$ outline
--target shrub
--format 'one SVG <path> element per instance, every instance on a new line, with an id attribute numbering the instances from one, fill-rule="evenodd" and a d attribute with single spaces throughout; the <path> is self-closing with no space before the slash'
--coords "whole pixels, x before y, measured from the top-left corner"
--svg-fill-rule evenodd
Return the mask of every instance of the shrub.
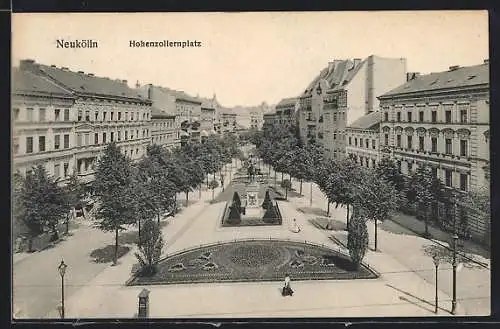
<path id="1" fill-rule="evenodd" d="M 266 190 L 265 196 L 264 200 L 262 204 L 262 208 L 267 210 L 269 207 L 269 205 L 272 205 L 271 198 L 270 200 L 269 190 Z"/>
<path id="2" fill-rule="evenodd" d="M 164 242 L 159 225 L 155 221 L 151 220 L 147 220 L 143 225 L 140 244 L 139 245 L 139 253 L 134 253 L 139 262 L 141 268 L 140 273 L 141 276 L 150 276 L 156 274 L 156 265 L 160 258 L 162 249 L 164 245 Z"/>
<path id="3" fill-rule="evenodd" d="M 241 221 L 241 217 L 239 208 L 235 205 L 233 203 L 233 205 L 229 207 L 229 213 L 227 221 L 227 223 L 232 224 L 239 224 Z"/>
<path id="4" fill-rule="evenodd" d="M 263 221 L 269 223 L 273 223 L 278 221 L 279 220 L 277 210 L 276 212 L 276 207 L 273 205 L 271 201 L 270 200 L 267 208 L 263 216 Z"/>
<path id="5" fill-rule="evenodd" d="M 233 195 L 232 201 L 232 205 L 237 207 L 238 211 L 242 212 L 241 211 L 241 201 L 239 196 L 237 192 L 235 191 Z"/>
<path id="6" fill-rule="evenodd" d="M 366 253 L 368 246 L 369 238 L 366 223 L 362 216 L 356 214 L 350 219 L 348 227 L 348 239 L 347 243 L 350 256 L 354 266 L 358 269 Z"/>

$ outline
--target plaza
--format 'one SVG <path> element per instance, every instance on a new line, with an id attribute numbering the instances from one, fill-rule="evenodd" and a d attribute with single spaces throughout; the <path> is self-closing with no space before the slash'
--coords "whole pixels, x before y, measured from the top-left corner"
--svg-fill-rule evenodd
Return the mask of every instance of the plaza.
<path id="1" fill-rule="evenodd" d="M 432 259 L 421 254 L 421 247 L 430 241 L 412 235 L 396 224 L 391 223 L 401 231 L 398 235 L 383 228 L 379 233 L 383 241 L 378 252 L 368 251 L 364 262 L 368 268 L 378 274 L 378 278 L 350 280 L 294 280 L 292 275 L 292 286 L 296 293 L 290 298 L 281 297 L 280 290 L 282 286 L 281 278 L 263 282 L 210 282 L 182 284 L 127 286 L 137 262 L 133 249 L 120 259 L 117 267 L 75 260 L 68 249 L 71 239 L 54 248 L 30 255 L 18 261 L 20 266 L 14 265 L 15 278 L 23 278 L 17 271 L 47 253 L 54 253 L 61 249 L 61 255 L 69 266 L 67 272 L 66 318 L 133 318 L 137 316 L 138 295 L 144 287 L 149 290 L 149 314 L 150 318 L 257 317 L 372 317 L 434 316 L 449 316 L 451 307 L 450 288 L 451 269 L 443 265 L 439 272 L 439 313 L 434 314 L 434 284 Z M 211 191 L 202 191 L 200 199 L 197 192 L 191 204 L 174 217 L 162 219 L 163 226 L 162 231 L 166 244 L 163 251 L 163 257 L 194 249 L 204 245 L 225 243 L 251 239 L 288 241 L 315 244 L 343 254 L 349 254 L 342 241 L 346 233 L 343 229 L 328 231 L 319 229 L 311 220 L 318 217 L 325 207 L 325 201 L 317 187 L 313 186 L 313 202 L 311 207 L 306 193 L 301 197 L 293 197 L 286 201 L 278 201 L 283 217 L 283 224 L 278 226 L 224 227 L 220 226 L 220 217 L 226 202 L 211 202 Z M 14 281 L 14 303 L 17 308 L 19 318 L 28 317 L 59 318 L 57 307 L 59 290 L 57 284 L 56 257 L 52 257 L 44 276 L 53 278 L 50 288 L 45 287 L 34 300 L 24 297 L 23 287 L 16 287 L 17 280 Z M 489 288 L 489 269 L 465 268 L 459 274 L 460 285 L 465 288 L 460 291 L 458 315 L 487 315 L 489 311 L 489 297 L 484 295 Z M 45 294 L 52 295 L 52 309 L 38 307 L 37 313 L 23 313 L 23 306 L 28 310 Z M 340 207 L 331 209 L 330 218 L 337 222 L 345 221 L 345 209 Z M 295 218 L 301 229 L 300 233 L 295 233 L 290 230 L 291 221 Z M 411 250 L 401 251 L 397 244 L 410 246 Z M 101 245 L 106 240 L 102 232 L 102 237 L 94 243 Z M 75 230 L 75 238 L 80 230 L 94 230 L 88 227 Z M 401 239 L 414 242 L 409 244 Z M 84 266 L 90 269 L 83 271 Z"/>

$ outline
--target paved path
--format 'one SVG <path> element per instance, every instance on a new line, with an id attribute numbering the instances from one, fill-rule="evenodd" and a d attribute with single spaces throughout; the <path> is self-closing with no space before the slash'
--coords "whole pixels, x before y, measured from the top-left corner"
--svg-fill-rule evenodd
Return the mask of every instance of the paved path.
<path id="1" fill-rule="evenodd" d="M 378 249 L 384 254 L 389 256 L 430 284 L 435 284 L 435 268 L 431 258 L 423 253 L 423 247 L 435 244 L 430 240 L 417 236 L 412 232 L 392 221 L 387 221 L 379 225 L 378 238 Z M 490 270 L 479 266 L 470 267 L 466 265 L 457 273 L 457 298 L 461 313 L 468 315 L 490 315 L 490 288 L 491 274 Z M 317 186 L 313 183 L 313 206 L 309 208 L 309 183 L 303 185 L 304 197 L 292 199 L 294 203 L 307 212 L 323 217 L 326 213 L 326 199 Z M 439 288 L 448 296 L 452 296 L 452 273 L 450 264 L 443 264 L 439 266 L 438 279 Z M 337 208 L 331 207 L 330 212 L 332 218 L 345 224 L 346 220 L 345 208 Z M 368 226 L 370 237 L 370 245 L 373 249 L 374 229 L 374 223 L 369 221 Z M 345 231 L 335 232 L 336 237 L 345 242 L 347 238 Z M 489 264 L 490 260 L 476 254 L 474 258 L 485 264 Z M 294 182 L 293 187 L 298 191 L 300 183 Z M 446 245 L 447 241 L 439 240 L 438 242 Z M 391 272 L 395 272 L 396 270 L 387 269 Z M 381 265 L 376 263 L 377 269 Z"/>

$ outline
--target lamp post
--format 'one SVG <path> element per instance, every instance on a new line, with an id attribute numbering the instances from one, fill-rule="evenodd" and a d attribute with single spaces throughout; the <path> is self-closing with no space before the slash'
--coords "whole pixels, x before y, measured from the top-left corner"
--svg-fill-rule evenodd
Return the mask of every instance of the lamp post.
<path id="1" fill-rule="evenodd" d="M 456 306 L 457 302 L 456 293 L 456 282 L 457 262 L 457 242 L 458 238 L 457 234 L 453 234 L 453 257 L 452 261 L 453 273 L 453 280 L 452 301 L 452 307 L 451 312 L 454 316 L 456 313 Z"/>
<path id="2" fill-rule="evenodd" d="M 435 308 L 434 313 L 437 314 L 438 312 L 438 268 L 440 260 L 438 255 L 436 253 L 433 257 L 433 261 L 435 266 Z"/>
<path id="3" fill-rule="evenodd" d="M 64 260 L 61 260 L 61 262 L 59 266 L 58 265 L 58 270 L 60 274 L 61 278 L 61 318 L 64 319 L 65 317 L 65 312 L 64 293 L 64 277 L 66 270 L 67 266 L 64 262 Z"/>

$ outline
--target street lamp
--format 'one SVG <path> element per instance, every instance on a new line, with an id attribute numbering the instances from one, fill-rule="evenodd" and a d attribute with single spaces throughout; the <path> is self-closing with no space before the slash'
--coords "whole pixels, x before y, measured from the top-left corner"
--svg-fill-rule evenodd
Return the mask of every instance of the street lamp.
<path id="1" fill-rule="evenodd" d="M 452 301 L 452 308 L 451 312 L 454 316 L 456 313 L 456 306 L 457 302 L 456 293 L 456 282 L 457 262 L 457 244 L 458 238 L 457 234 L 454 234 L 452 238 L 453 238 L 453 258 L 452 262 L 453 272 L 453 280 Z"/>
<path id="2" fill-rule="evenodd" d="M 67 266 L 64 262 L 64 260 L 61 260 L 61 262 L 59 266 L 58 265 L 58 270 L 61 277 L 61 318 L 64 319 L 65 317 L 65 312 L 64 293 L 64 277 L 67 267 Z"/>
<path id="3" fill-rule="evenodd" d="M 439 256 L 436 254 L 434 255 L 433 256 L 433 260 L 435 267 L 435 308 L 434 313 L 437 314 L 438 312 L 438 268 L 440 260 Z"/>

